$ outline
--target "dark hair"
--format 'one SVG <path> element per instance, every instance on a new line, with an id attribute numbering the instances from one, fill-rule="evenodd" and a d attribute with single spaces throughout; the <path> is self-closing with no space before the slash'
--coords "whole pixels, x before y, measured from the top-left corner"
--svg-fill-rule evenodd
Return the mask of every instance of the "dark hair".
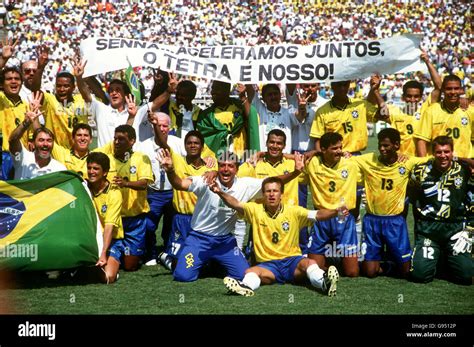
<path id="1" fill-rule="evenodd" d="M 115 128 L 115 133 L 119 132 L 120 133 L 125 133 L 127 134 L 129 139 L 132 140 L 132 139 L 135 140 L 136 138 L 136 132 L 134 128 L 130 125 L 126 124 L 122 124 Z"/>
<path id="2" fill-rule="evenodd" d="M 184 139 L 184 141 L 185 145 L 189 137 L 193 136 L 198 138 L 201 142 L 201 145 L 204 146 L 205 141 L 203 136 L 200 132 L 196 130 L 192 130 L 187 133 Z"/>
<path id="3" fill-rule="evenodd" d="M 271 176 L 273 177 L 268 177 L 263 180 L 262 182 L 262 186 L 261 187 L 263 193 L 265 185 L 272 183 L 278 183 L 280 186 L 281 193 L 284 193 L 284 184 L 282 180 L 277 176 Z"/>
<path id="4" fill-rule="evenodd" d="M 42 132 L 47 134 L 50 135 L 54 142 L 55 137 L 53 132 L 49 129 L 43 126 L 34 130 L 32 137 L 32 139 L 33 143 L 39 134 L 39 133 L 43 133 Z"/>
<path id="5" fill-rule="evenodd" d="M 344 80 L 346 81 L 341 81 L 331 82 L 331 88 L 335 88 L 333 87 L 339 85 L 344 85 L 349 84 L 350 86 L 351 80 Z"/>
<path id="6" fill-rule="evenodd" d="M 4 68 L 1 73 L 1 77 L 2 85 L 5 80 L 5 76 L 7 72 L 14 72 L 19 74 L 20 78 L 20 79 L 23 83 L 23 77 L 18 67 L 14 66 L 9 66 Z"/>
<path id="7" fill-rule="evenodd" d="M 377 137 L 378 139 L 378 141 L 380 141 L 387 138 L 393 143 L 397 143 L 396 142 L 400 143 L 401 141 L 400 132 L 397 130 L 393 128 L 387 128 L 383 129 L 379 132 Z"/>
<path id="8" fill-rule="evenodd" d="M 262 91 L 262 97 L 272 89 L 276 89 L 279 93 L 280 91 L 280 89 L 278 85 L 276 84 L 267 84 L 263 86 Z"/>
<path id="9" fill-rule="evenodd" d="M 440 145 L 442 146 L 446 145 L 450 145 L 452 151 L 453 149 L 454 151 L 454 143 L 452 138 L 448 136 L 442 135 L 443 136 L 438 136 L 434 139 L 432 141 L 432 145 L 431 143 L 432 148 L 432 152 L 433 154 L 436 146 L 436 145 Z"/>
<path id="10" fill-rule="evenodd" d="M 440 89 L 444 90 L 447 83 L 451 81 L 454 81 L 459 82 L 460 86 L 463 87 L 461 79 L 457 76 L 452 74 L 447 76 L 443 79 L 442 86 L 442 88 Z"/>
<path id="11" fill-rule="evenodd" d="M 190 80 L 183 80 L 178 84 L 177 88 L 180 88 L 188 90 L 189 94 L 188 92 L 190 98 L 193 99 L 195 98 L 197 92 L 197 88 L 195 84 Z"/>
<path id="12" fill-rule="evenodd" d="M 270 135 L 274 135 L 279 137 L 283 137 L 285 146 L 286 144 L 286 134 L 280 129 L 274 129 L 270 131 L 267 136 L 267 141 L 269 140 L 270 136 Z"/>
<path id="13" fill-rule="evenodd" d="M 107 92 L 110 93 L 110 89 L 112 84 L 117 84 L 122 86 L 124 94 L 127 95 L 131 94 L 131 91 L 128 85 L 123 81 L 119 79 L 113 79 L 109 84 L 108 89 L 107 87 Z"/>
<path id="14" fill-rule="evenodd" d="M 92 152 L 88 155 L 86 160 L 87 164 L 94 163 L 95 163 L 99 164 L 102 168 L 104 172 L 109 172 L 110 168 L 110 161 L 109 157 L 105 154 L 101 152 Z"/>
<path id="15" fill-rule="evenodd" d="M 58 73 L 56 77 L 56 81 L 60 78 L 66 78 L 70 80 L 70 83 L 74 85 L 75 83 L 75 76 L 70 73 L 66 71 L 62 71 Z"/>
<path id="16" fill-rule="evenodd" d="M 217 159 L 218 163 L 227 161 L 231 161 L 235 162 L 236 166 L 238 167 L 240 163 L 239 160 L 238 156 L 234 153 L 227 150 L 219 150 L 217 153 Z"/>
<path id="17" fill-rule="evenodd" d="M 90 136 L 92 137 L 92 129 L 89 124 L 83 123 L 79 123 L 74 125 L 72 133 L 72 136 L 73 138 L 79 129 L 84 129 L 88 130 Z"/>
<path id="18" fill-rule="evenodd" d="M 220 87 L 218 88 L 224 90 L 229 93 L 230 93 L 231 89 L 231 84 L 229 83 L 217 80 L 215 80 L 211 83 L 214 85 L 218 85 Z"/>
<path id="19" fill-rule="evenodd" d="M 414 80 L 410 80 L 403 85 L 403 96 L 405 96 L 407 92 L 408 89 L 417 89 L 419 90 L 421 95 L 423 95 L 424 87 L 420 82 Z"/>
<path id="20" fill-rule="evenodd" d="M 332 132 L 326 132 L 320 139 L 320 147 L 323 148 L 327 149 L 330 146 L 336 144 L 341 141 L 343 141 L 343 138 L 341 134 Z"/>

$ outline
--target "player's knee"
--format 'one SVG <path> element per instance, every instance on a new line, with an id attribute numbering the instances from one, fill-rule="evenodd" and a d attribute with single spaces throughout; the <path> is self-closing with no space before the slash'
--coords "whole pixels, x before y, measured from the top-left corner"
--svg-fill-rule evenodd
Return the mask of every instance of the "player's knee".
<path id="1" fill-rule="evenodd" d="M 466 273 L 464 274 L 457 274 L 452 276 L 452 282 L 457 284 L 464 285 L 472 285 L 472 277 Z"/>
<path id="2" fill-rule="evenodd" d="M 184 272 L 183 271 L 175 270 L 173 274 L 173 277 L 175 281 L 180 282 L 189 282 L 196 281 L 198 277 L 197 274 L 192 273 L 188 271 Z"/>
<path id="3" fill-rule="evenodd" d="M 416 270 L 411 271 L 409 275 L 409 279 L 414 282 L 421 283 L 428 283 L 433 281 L 434 277 L 434 273 L 432 273 L 424 271 L 420 271 L 415 269 Z"/>
<path id="4" fill-rule="evenodd" d="M 359 270 L 358 268 L 356 269 L 345 269 L 344 271 L 344 275 L 347 277 L 358 277 L 359 275 Z"/>

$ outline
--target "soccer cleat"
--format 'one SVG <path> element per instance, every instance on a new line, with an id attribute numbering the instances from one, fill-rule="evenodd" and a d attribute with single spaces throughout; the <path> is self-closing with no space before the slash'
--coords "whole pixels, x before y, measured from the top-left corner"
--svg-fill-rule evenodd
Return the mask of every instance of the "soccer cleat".
<path id="1" fill-rule="evenodd" d="M 254 296 L 254 291 L 246 285 L 242 283 L 242 282 L 230 277 L 225 277 L 223 281 L 226 287 L 229 291 L 229 292 L 244 296 L 251 297 L 249 296 Z"/>
<path id="2" fill-rule="evenodd" d="M 145 263 L 145 266 L 153 266 L 157 265 L 157 263 L 156 259 L 152 259 L 148 261 Z"/>
<path id="3" fill-rule="evenodd" d="M 161 252 L 158 257 L 158 258 L 160 262 L 164 267 L 170 271 L 174 271 L 172 269 L 172 263 L 173 261 L 171 256 L 164 252 Z"/>
<path id="4" fill-rule="evenodd" d="M 330 266 L 327 271 L 327 272 L 324 273 L 322 289 L 323 293 L 327 294 L 330 298 L 336 295 L 337 285 L 337 283 L 339 279 L 339 274 L 337 268 L 334 266 Z"/>

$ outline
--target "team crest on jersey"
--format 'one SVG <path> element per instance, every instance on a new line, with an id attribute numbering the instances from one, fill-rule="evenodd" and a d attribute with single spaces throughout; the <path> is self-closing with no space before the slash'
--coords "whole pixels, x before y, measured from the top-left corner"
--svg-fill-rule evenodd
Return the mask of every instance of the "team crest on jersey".
<path id="1" fill-rule="evenodd" d="M 288 231 L 290 227 L 290 225 L 288 221 L 286 221 L 282 223 L 282 227 L 283 231 L 288 232 Z"/>
<path id="2" fill-rule="evenodd" d="M 135 166 L 131 166 L 130 168 L 130 172 L 131 174 L 135 174 L 137 171 L 136 167 Z"/>
<path id="3" fill-rule="evenodd" d="M 348 171 L 345 169 L 344 168 L 341 172 L 341 177 L 345 179 L 348 177 Z"/>
<path id="4" fill-rule="evenodd" d="M 457 189 L 461 188 L 462 184 L 463 184 L 463 180 L 461 176 L 460 178 L 459 176 L 454 178 L 454 184 L 456 188 Z"/>
<path id="5" fill-rule="evenodd" d="M 398 172 L 399 170 L 400 175 L 404 175 L 406 172 L 407 171 L 405 167 L 401 166 L 403 167 L 399 167 Z"/>
<path id="6" fill-rule="evenodd" d="M 101 212 L 104 213 L 106 213 L 107 209 L 107 205 L 105 204 L 103 204 L 101 208 Z"/>
<path id="7" fill-rule="evenodd" d="M 289 173 L 286 169 L 284 172 L 284 175 L 289 174 Z"/>
<path id="8" fill-rule="evenodd" d="M 355 111 L 352 111 L 352 117 L 355 119 L 359 117 L 359 114 L 357 110 L 353 110 Z"/>
<path id="9" fill-rule="evenodd" d="M 467 117 L 462 117 L 461 120 L 461 124 L 464 126 L 468 125 L 468 121 Z"/>
<path id="10" fill-rule="evenodd" d="M 424 242 L 424 246 L 427 247 L 431 246 L 431 240 L 426 238 L 425 237 L 423 244 Z"/>

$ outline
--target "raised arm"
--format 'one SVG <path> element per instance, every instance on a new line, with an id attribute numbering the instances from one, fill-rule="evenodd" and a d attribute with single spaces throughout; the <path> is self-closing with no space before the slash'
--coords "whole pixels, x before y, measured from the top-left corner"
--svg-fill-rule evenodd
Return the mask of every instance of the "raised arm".
<path id="1" fill-rule="evenodd" d="M 379 101 L 376 95 L 376 93 L 378 93 L 381 81 L 381 76 L 376 74 L 375 74 L 371 76 L 370 83 L 370 90 L 368 95 L 367 96 L 367 101 L 375 105 L 379 105 Z M 382 101 L 383 103 L 383 98 Z"/>
<path id="2" fill-rule="evenodd" d="M 251 103 L 251 99 L 248 97 L 247 90 L 246 86 L 242 84 L 237 84 L 236 88 L 239 94 L 239 98 L 242 103 L 244 114 L 247 118 L 250 113 Z"/>
<path id="3" fill-rule="evenodd" d="M 428 55 L 425 51 L 421 50 L 422 53 L 421 53 L 420 57 L 425 63 L 427 67 L 433 83 L 434 87 L 434 88 L 431 93 L 431 102 L 434 103 L 439 101 L 441 95 L 442 81 L 441 77 L 435 67 L 430 60 Z"/>
<path id="4" fill-rule="evenodd" d="M 0 69 L 4 67 L 13 54 L 19 40 L 19 38 L 17 38 L 13 43 L 13 40 L 6 38 L 2 43 L 2 54 L 0 58 Z"/>
<path id="5" fill-rule="evenodd" d="M 161 166 L 165 171 L 170 182 L 174 189 L 178 190 L 187 191 L 192 183 L 192 180 L 188 178 L 182 179 L 178 177 L 174 169 L 170 152 L 166 149 L 164 149 L 161 155 L 157 158 L 159 161 Z"/>
<path id="6" fill-rule="evenodd" d="M 25 132 L 27 131 L 31 124 L 35 123 L 39 124 L 38 119 L 37 119 L 41 113 L 39 109 L 42 96 L 42 93 L 35 93 L 34 97 L 30 104 L 29 110 L 25 114 L 25 118 L 23 122 L 19 124 L 16 128 L 11 134 L 9 140 L 9 151 L 14 155 L 17 153 L 21 152 L 22 148 L 21 142 L 20 140 Z"/>
<path id="7" fill-rule="evenodd" d="M 220 197 L 225 204 L 226 205 L 231 208 L 237 211 L 240 215 L 244 215 L 244 209 L 242 203 L 234 197 L 229 194 L 222 191 L 216 181 L 215 181 L 209 185 L 209 189 Z"/>
<path id="8" fill-rule="evenodd" d="M 76 59 L 74 62 L 74 74 L 76 77 L 77 82 L 77 86 L 85 102 L 89 103 L 92 102 L 92 98 L 91 93 L 88 87 L 83 78 L 84 70 L 85 67 L 87 63 L 87 61 Z"/>
<path id="9" fill-rule="evenodd" d="M 87 85 L 92 94 L 93 94 L 102 101 L 103 104 L 108 105 L 110 103 L 107 95 L 102 87 L 100 83 L 95 76 L 90 76 L 84 79 L 83 79 Z"/>
<path id="10" fill-rule="evenodd" d="M 37 69 L 33 77 L 32 87 L 31 90 L 33 91 L 37 91 L 41 89 L 42 76 L 45 68 L 48 63 L 49 59 L 49 49 L 46 45 L 42 45 L 36 48 L 37 58 Z"/>
<path id="11" fill-rule="evenodd" d="M 306 93 L 304 92 L 300 93 L 297 89 L 296 94 L 297 92 L 298 108 L 295 114 L 295 115 L 299 122 L 303 123 L 307 116 L 307 100 L 309 99 L 310 95 L 306 95 Z"/>
<path id="12" fill-rule="evenodd" d="M 424 157 L 427 155 L 428 147 L 428 142 L 424 140 L 417 138 L 415 138 L 416 152 L 416 156 L 419 157 Z"/>

